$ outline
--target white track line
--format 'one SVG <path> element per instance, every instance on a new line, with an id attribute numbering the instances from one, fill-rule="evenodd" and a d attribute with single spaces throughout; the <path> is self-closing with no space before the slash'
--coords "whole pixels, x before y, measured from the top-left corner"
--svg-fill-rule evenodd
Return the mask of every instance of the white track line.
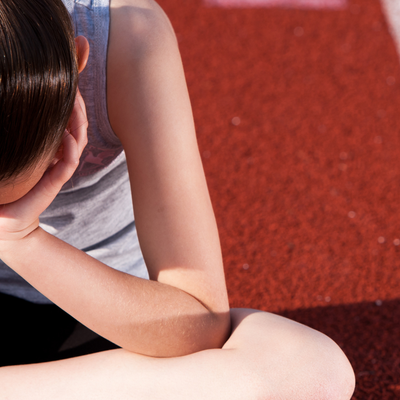
<path id="1" fill-rule="evenodd" d="M 382 8 L 387 20 L 389 27 L 390 32 L 396 45 L 397 51 L 400 57 L 400 0 L 381 0 Z"/>
<path id="2" fill-rule="evenodd" d="M 300 8 L 323 9 L 340 9 L 346 7 L 347 3 L 347 0 L 203 0 L 207 5 L 221 7 L 226 7 L 230 8 L 235 7 L 243 8 L 256 7 L 287 7 Z"/>

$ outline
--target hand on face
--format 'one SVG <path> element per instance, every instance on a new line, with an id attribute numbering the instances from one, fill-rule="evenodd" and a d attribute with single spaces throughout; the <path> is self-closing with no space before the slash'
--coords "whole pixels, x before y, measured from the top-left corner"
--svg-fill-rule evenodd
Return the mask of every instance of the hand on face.
<path id="1" fill-rule="evenodd" d="M 83 150 L 87 143 L 87 129 L 88 125 L 85 105 L 78 89 L 73 111 L 63 138 L 62 145 L 62 153 L 60 158 L 57 158 L 52 162 L 39 181 L 30 191 L 14 202 L 0 206 L 0 241 L 17 240 L 24 238 L 39 226 L 39 216 L 51 203 L 62 187 L 71 177 L 79 164 L 79 159 Z"/>

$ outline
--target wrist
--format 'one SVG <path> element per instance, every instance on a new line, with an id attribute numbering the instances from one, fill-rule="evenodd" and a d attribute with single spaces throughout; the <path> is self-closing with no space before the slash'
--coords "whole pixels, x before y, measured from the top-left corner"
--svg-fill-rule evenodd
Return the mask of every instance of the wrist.
<path id="1" fill-rule="evenodd" d="M 37 222 L 29 227 L 19 232 L 0 233 L 0 258 L 5 262 L 10 255 L 14 254 L 19 251 L 19 253 L 22 245 L 25 248 L 27 248 L 28 241 L 39 234 L 40 231 L 42 231 Z"/>

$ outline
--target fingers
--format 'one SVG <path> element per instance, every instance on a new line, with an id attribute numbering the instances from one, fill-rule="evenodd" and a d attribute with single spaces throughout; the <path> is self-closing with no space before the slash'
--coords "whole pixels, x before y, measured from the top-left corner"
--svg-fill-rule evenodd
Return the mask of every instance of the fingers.
<path id="1" fill-rule="evenodd" d="M 79 150 L 78 145 L 74 137 L 66 131 L 63 138 L 63 158 L 56 163 L 52 168 L 48 169 L 36 186 L 27 194 L 16 202 L 8 205 L 8 214 L 17 216 L 20 221 L 36 220 L 41 213 L 48 207 L 66 182 L 70 179 L 79 163 Z"/>
<path id="2" fill-rule="evenodd" d="M 85 104 L 83 99 L 78 88 L 73 110 L 68 124 L 67 129 L 75 139 L 78 144 L 79 155 L 81 155 L 85 146 L 86 146 L 88 141 L 87 136 L 87 131 L 88 123 Z"/>
<path id="3" fill-rule="evenodd" d="M 66 131 L 63 138 L 63 157 L 50 169 L 46 173 L 44 177 L 48 177 L 49 183 L 55 189 L 49 188 L 45 189 L 51 191 L 51 195 L 55 196 L 62 187 L 72 176 L 76 169 L 79 164 L 79 160 L 81 153 L 78 142 L 74 136 L 70 132 Z M 53 190 L 57 192 L 53 193 Z"/>
<path id="4" fill-rule="evenodd" d="M 38 226 L 38 217 L 51 203 L 63 186 L 72 176 L 79 164 L 79 160 L 83 150 L 87 143 L 87 130 L 88 124 L 85 105 L 82 97 L 78 89 L 73 110 L 68 125 L 67 129 L 64 133 L 60 155 L 60 160 L 57 156 L 36 186 L 24 196 L 15 202 L 8 204 L 1 209 L 0 222 L 0 240 L 16 240 L 24 237 Z"/>

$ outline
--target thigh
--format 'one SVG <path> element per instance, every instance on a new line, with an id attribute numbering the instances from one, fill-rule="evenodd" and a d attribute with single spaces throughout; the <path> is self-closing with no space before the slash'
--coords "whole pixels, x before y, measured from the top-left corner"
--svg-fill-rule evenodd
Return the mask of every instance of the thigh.
<path id="1" fill-rule="evenodd" d="M 303 400 L 321 399 L 349 400 L 354 389 L 354 376 L 348 361 L 336 344 L 322 334 L 295 322 L 272 314 L 250 310 L 232 310 L 233 332 L 223 349 L 208 350 L 182 357 L 165 359 L 147 357 L 121 350 L 113 350 L 67 360 L 28 366 L 9 367 L 0 369 L 0 386 L 6 398 L 25 400 L 27 392 L 32 400 L 71 400 L 107 400 L 111 399 L 122 400 L 244 400 L 288 399 Z"/>

